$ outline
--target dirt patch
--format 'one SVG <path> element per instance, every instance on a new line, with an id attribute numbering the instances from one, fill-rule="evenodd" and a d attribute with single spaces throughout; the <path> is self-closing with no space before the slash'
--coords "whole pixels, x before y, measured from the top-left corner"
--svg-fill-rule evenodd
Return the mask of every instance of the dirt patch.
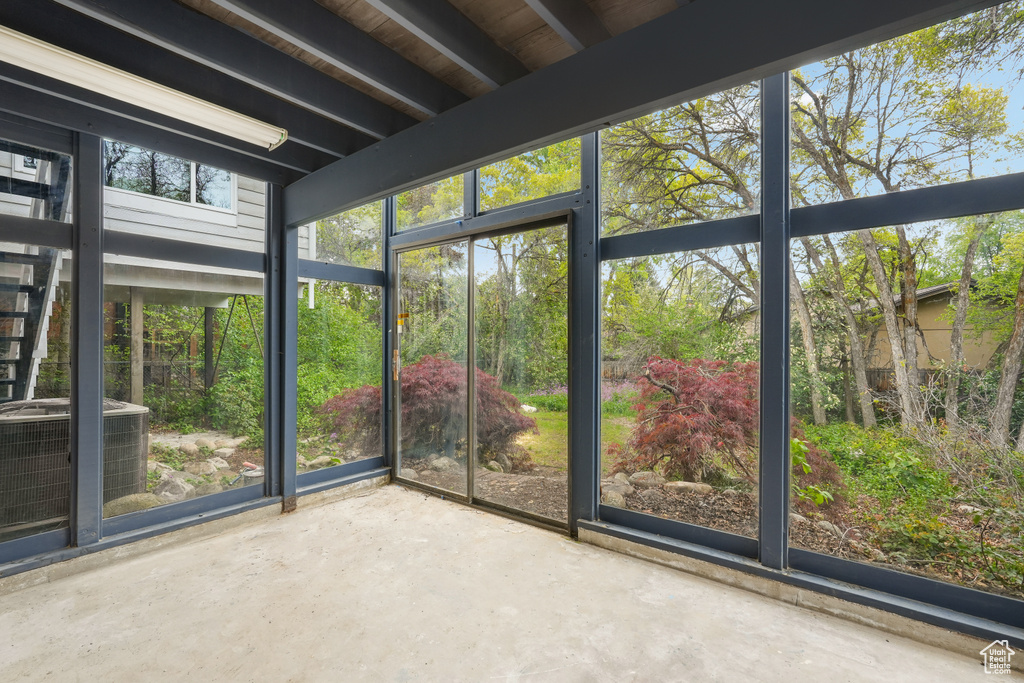
<path id="1" fill-rule="evenodd" d="M 504 473 L 478 468 L 475 474 L 475 496 L 481 500 L 524 511 L 563 523 L 568 520 L 567 479 L 566 473 L 555 468 L 539 466 L 527 473 Z M 402 468 L 401 475 L 431 486 L 465 495 L 467 483 L 466 470 L 460 466 L 457 470 L 437 471 L 424 462 L 412 462 Z M 416 475 L 409 477 L 409 470 L 415 471 Z"/>

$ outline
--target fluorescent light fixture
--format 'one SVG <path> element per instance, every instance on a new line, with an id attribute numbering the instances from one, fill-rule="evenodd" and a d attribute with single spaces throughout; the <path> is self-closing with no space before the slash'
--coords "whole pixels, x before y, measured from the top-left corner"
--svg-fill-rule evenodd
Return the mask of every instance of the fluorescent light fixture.
<path id="1" fill-rule="evenodd" d="M 4 27 L 0 25 L 0 60 L 31 71 L 134 105 L 247 142 L 272 150 L 287 140 L 287 130 L 260 121 L 111 67 Z"/>

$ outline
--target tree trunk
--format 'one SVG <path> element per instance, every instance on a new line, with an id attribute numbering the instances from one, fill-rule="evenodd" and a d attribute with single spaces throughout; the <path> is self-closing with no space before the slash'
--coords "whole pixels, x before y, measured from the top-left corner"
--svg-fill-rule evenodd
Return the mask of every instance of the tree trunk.
<path id="1" fill-rule="evenodd" d="M 963 330 L 970 301 L 970 288 L 975 257 L 982 237 L 995 220 L 992 215 L 975 218 L 974 230 L 966 251 L 958 289 L 955 313 L 950 336 L 950 360 L 947 375 L 947 385 L 945 407 L 946 420 L 948 424 L 956 424 L 959 420 L 959 387 L 964 364 L 963 343 Z"/>
<path id="2" fill-rule="evenodd" d="M 876 285 L 879 303 L 882 310 L 888 336 L 897 387 L 902 424 L 906 427 L 921 426 L 922 420 L 916 385 L 918 377 L 913 377 L 913 383 L 908 373 L 907 360 L 904 353 L 903 336 L 898 322 L 895 303 L 884 265 L 881 260 L 875 240 L 870 230 L 859 230 L 858 235 L 865 248 L 865 256 Z M 916 352 L 916 339 L 912 338 L 913 342 Z"/>
<path id="3" fill-rule="evenodd" d="M 874 409 L 873 399 L 867 380 L 867 357 L 861 335 L 860 328 L 849 302 L 839 266 L 839 260 L 834 246 L 827 236 L 824 236 L 825 243 L 830 252 L 830 259 L 835 276 L 831 278 L 830 293 L 844 316 L 850 342 L 850 357 L 864 428 L 871 428 L 877 425 Z M 827 273 L 819 254 L 808 238 L 802 238 L 801 240 L 809 256 L 820 273 Z"/>
<path id="4" fill-rule="evenodd" d="M 817 358 L 817 352 L 809 309 L 801 286 L 791 260 L 790 259 L 789 270 L 791 300 L 800 325 L 802 341 L 805 354 L 807 370 L 810 378 L 810 394 L 813 418 L 816 425 L 825 425 L 826 417 L 820 390 L 822 383 Z"/>
<path id="5" fill-rule="evenodd" d="M 1015 300 L 1015 313 L 1012 331 L 1003 360 L 1000 381 L 998 387 L 996 400 L 990 425 L 990 440 L 998 446 L 1007 446 L 1014 394 L 1021 367 L 1021 354 L 1024 349 L 1024 270 L 1022 270 Z"/>
<path id="6" fill-rule="evenodd" d="M 917 339 L 918 324 L 917 309 L 917 290 L 916 265 L 914 255 L 906 236 L 906 232 L 903 226 L 896 227 L 899 243 L 899 265 L 901 272 L 901 295 L 903 306 L 903 338 L 905 362 L 911 391 L 915 393 L 919 391 L 920 379 Z"/>

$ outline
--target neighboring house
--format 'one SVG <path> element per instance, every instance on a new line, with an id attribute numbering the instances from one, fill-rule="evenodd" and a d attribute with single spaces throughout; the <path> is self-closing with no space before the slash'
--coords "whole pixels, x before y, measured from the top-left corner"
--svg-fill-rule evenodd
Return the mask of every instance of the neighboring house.
<path id="1" fill-rule="evenodd" d="M 928 375 L 947 367 L 951 357 L 950 343 L 953 309 L 956 303 L 955 289 L 959 283 L 946 283 L 918 289 L 917 293 L 918 309 L 918 365 L 924 382 Z M 880 319 L 878 329 L 873 340 L 869 340 L 869 382 L 873 388 L 882 390 L 892 388 L 890 376 L 892 367 L 891 346 L 885 324 Z M 988 329 L 977 334 L 969 322 L 963 328 L 963 351 L 967 370 L 981 370 L 989 364 L 998 347 L 994 332 Z M 897 313 L 901 313 L 902 299 L 896 294 Z M 985 305 L 973 300 L 972 306 Z"/>
<path id="2" fill-rule="evenodd" d="M 112 163 L 108 147 L 103 211 L 105 230 L 254 252 L 265 253 L 265 196 L 264 182 L 118 143 L 107 143 L 120 146 L 122 164 Z M 59 349 L 68 347 L 70 324 L 53 322 L 55 302 L 67 301 L 73 265 L 70 252 L 12 243 L 0 243 L 0 376 L 0 402 L 34 398 L 41 363 L 65 363 L 61 354 L 48 352 L 52 341 Z M 135 304 L 169 304 L 213 309 L 227 307 L 235 295 L 263 296 L 263 276 L 248 271 L 146 259 L 110 253 L 105 256 L 104 297 L 112 318 L 119 303 L 122 317 Z M 31 149 L 10 145 L 0 148 L 0 213 L 65 221 L 71 221 L 71 190 L 68 157 L 35 158 Z M 142 339 L 125 340 L 132 348 L 133 366 L 129 401 L 142 403 Z M 315 258 L 315 243 L 309 241 L 310 228 L 299 228 L 299 258 Z"/>

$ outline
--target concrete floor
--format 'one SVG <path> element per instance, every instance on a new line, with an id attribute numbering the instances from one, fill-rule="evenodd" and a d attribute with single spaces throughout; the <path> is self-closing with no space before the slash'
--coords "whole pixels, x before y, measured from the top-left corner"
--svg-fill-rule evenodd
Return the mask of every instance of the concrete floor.
<path id="1" fill-rule="evenodd" d="M 181 543 L 0 596 L 0 679 L 7 681 L 479 681 L 880 681 L 984 681 L 979 661 L 585 544 L 523 524 L 391 485 L 360 496 L 244 525 L 204 540 Z"/>

